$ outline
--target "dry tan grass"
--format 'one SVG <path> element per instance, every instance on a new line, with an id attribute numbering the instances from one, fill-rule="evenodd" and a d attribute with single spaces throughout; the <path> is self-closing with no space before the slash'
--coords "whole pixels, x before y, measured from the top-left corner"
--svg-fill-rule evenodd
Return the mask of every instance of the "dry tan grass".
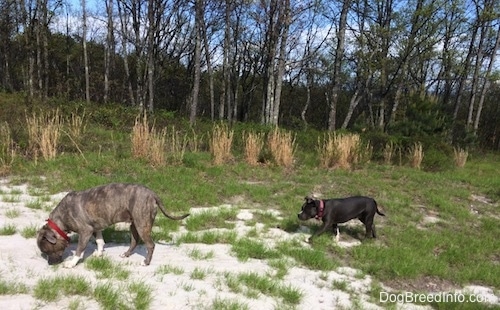
<path id="1" fill-rule="evenodd" d="M 387 142 L 383 150 L 383 154 L 384 162 L 385 164 L 389 165 L 392 163 L 392 159 L 394 154 L 395 149 L 394 148 L 394 144 L 391 142 Z"/>
<path id="2" fill-rule="evenodd" d="M 270 152 L 272 157 L 274 161 L 278 166 L 291 167 L 294 162 L 294 155 L 296 146 L 295 139 L 290 132 L 283 132 L 276 126 L 274 130 L 269 134 L 267 141 Z"/>
<path id="3" fill-rule="evenodd" d="M 327 168 L 335 168 L 350 169 L 355 165 L 361 162 L 369 161 L 372 153 L 372 148 L 369 143 L 364 146 L 359 135 L 357 134 L 344 134 L 328 133 L 323 140 L 319 139 L 318 142 L 318 148 L 320 159 L 320 166 Z"/>
<path id="4" fill-rule="evenodd" d="M 454 158 L 455 164 L 456 166 L 461 168 L 464 167 L 467 161 L 468 155 L 468 151 L 460 148 L 454 148 Z"/>
<path id="5" fill-rule="evenodd" d="M 149 153 L 147 157 L 148 160 L 151 165 L 157 167 L 166 165 L 165 149 L 166 143 L 166 137 L 167 133 L 166 128 L 162 129 L 161 131 L 157 131 L 154 126 L 151 129 L 149 136 L 150 138 L 149 149 Z"/>
<path id="6" fill-rule="evenodd" d="M 417 141 L 414 145 L 409 148 L 408 155 L 409 160 L 410 164 L 411 167 L 419 169 L 421 168 L 421 164 L 423 160 L 424 156 L 423 147 L 421 143 Z"/>
<path id="7" fill-rule="evenodd" d="M 199 152 L 200 148 L 204 141 L 204 136 L 203 134 L 199 135 L 198 133 L 194 132 L 196 131 L 192 128 L 191 127 L 192 133 L 188 138 L 186 135 L 187 144 L 187 148 L 192 152 Z"/>
<path id="8" fill-rule="evenodd" d="M 182 163 L 188 144 L 188 140 L 187 135 L 181 135 L 181 132 L 176 131 L 175 126 L 172 126 L 172 130 L 167 135 L 167 144 L 168 156 L 172 163 L 177 164 Z"/>
<path id="9" fill-rule="evenodd" d="M 132 129 L 131 137 L 132 151 L 132 156 L 135 158 L 147 158 L 148 154 L 150 141 L 151 139 L 151 135 L 150 131 L 146 113 L 141 117 L 137 115 L 134 125 Z"/>
<path id="10" fill-rule="evenodd" d="M 74 141 L 78 141 L 80 140 L 82 135 L 85 133 L 87 124 L 86 121 L 86 114 L 84 110 L 81 115 L 72 112 L 70 117 L 67 123 L 68 123 L 68 131 L 71 137 Z"/>
<path id="11" fill-rule="evenodd" d="M 153 124 L 149 129 L 149 124 L 146 112 L 141 116 L 143 117 L 138 116 L 135 121 L 131 134 L 132 154 L 133 158 L 141 158 L 145 159 L 153 166 L 164 166 L 166 163 L 165 153 L 167 132 L 165 128 L 158 132 Z"/>
<path id="12" fill-rule="evenodd" d="M 57 150 L 62 129 L 63 124 L 58 110 L 45 113 L 41 112 L 38 116 L 34 112 L 31 117 L 26 116 L 27 127 L 28 131 L 28 138 L 29 150 L 36 159 L 40 153 L 45 160 L 54 159 L 57 155 Z"/>
<path id="13" fill-rule="evenodd" d="M 16 150 L 14 146 L 14 143 L 11 137 L 11 131 L 9 126 L 7 122 L 0 124 L 0 176 L 7 174 L 10 170 L 13 163 L 17 155 Z"/>
<path id="14" fill-rule="evenodd" d="M 261 133 L 250 133 L 252 132 L 247 133 L 243 133 L 245 144 L 244 152 L 245 154 L 245 161 L 250 165 L 254 166 L 258 165 L 259 161 L 259 157 L 263 148 L 264 144 L 264 135 Z"/>
<path id="15" fill-rule="evenodd" d="M 213 161 L 215 165 L 220 165 L 229 161 L 233 159 L 232 150 L 231 152 L 232 147 L 234 131 L 229 129 L 227 125 L 221 124 L 221 125 L 217 124 L 213 127 L 211 139 L 209 143 L 210 151 L 213 157 Z"/>

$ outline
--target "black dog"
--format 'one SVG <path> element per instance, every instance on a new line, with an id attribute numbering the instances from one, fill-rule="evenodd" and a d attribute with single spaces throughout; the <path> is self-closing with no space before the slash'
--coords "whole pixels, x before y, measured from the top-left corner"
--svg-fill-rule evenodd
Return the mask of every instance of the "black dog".
<path id="1" fill-rule="evenodd" d="M 375 226 L 373 220 L 376 213 L 382 216 L 386 216 L 378 210 L 376 201 L 370 197 L 358 196 L 338 199 L 316 200 L 310 197 L 305 197 L 305 202 L 302 207 L 301 211 L 298 215 L 299 219 L 304 221 L 313 218 L 321 219 L 323 223 L 322 227 L 308 239 L 311 244 L 313 238 L 325 232 L 327 229 L 332 228 L 338 242 L 338 231 L 337 224 L 346 222 L 352 219 L 357 218 L 366 226 L 366 238 L 376 238 Z"/>

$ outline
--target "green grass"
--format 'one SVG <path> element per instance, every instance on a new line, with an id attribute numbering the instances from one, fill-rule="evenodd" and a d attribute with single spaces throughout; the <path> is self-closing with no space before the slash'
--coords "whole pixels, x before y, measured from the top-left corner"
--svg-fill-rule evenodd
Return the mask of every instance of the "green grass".
<path id="1" fill-rule="evenodd" d="M 204 230 L 212 228 L 225 228 L 230 229 L 234 228 L 234 223 L 230 223 L 229 221 L 234 221 L 238 212 L 237 208 L 218 208 L 220 209 L 209 210 L 200 212 L 196 214 L 191 214 L 186 220 L 186 228 L 190 231 L 195 231 Z"/>
<path id="2" fill-rule="evenodd" d="M 27 184 L 44 190 L 36 193 L 39 197 L 33 207 L 37 210 L 49 195 L 63 191 L 80 190 L 110 182 L 129 182 L 145 184 L 157 193 L 170 213 L 179 214 L 201 207 L 211 208 L 203 212 L 193 212 L 185 221 L 187 230 L 174 239 L 175 244 L 188 243 L 229 244 L 235 256 L 242 260 L 253 259 L 266 260 L 276 273 L 278 279 L 287 274 L 287 264 L 326 272 L 341 266 L 353 267 L 381 282 L 402 281 L 414 284 L 427 277 L 435 278 L 458 285 L 478 284 L 500 289 L 500 273 L 498 252 L 500 184 L 500 154 L 473 154 L 463 169 L 445 169 L 435 172 L 413 169 L 406 166 L 384 165 L 374 161 L 351 171 L 319 169 L 315 152 L 306 146 L 316 146 L 318 136 L 306 131 L 299 133 L 297 161 L 293 168 L 285 169 L 271 165 L 249 167 L 237 157 L 242 151 L 237 149 L 235 162 L 222 166 L 213 166 L 205 144 L 198 152 L 187 152 L 182 164 L 154 168 L 130 156 L 130 117 L 116 117 L 117 124 L 91 123 L 79 146 L 84 156 L 70 143 L 61 146 L 65 151 L 53 160 L 33 162 L 29 157 L 20 156 L 11 169 L 11 184 Z M 340 197 L 358 194 L 372 196 L 383 207 L 386 217 L 375 216 L 378 240 L 364 240 L 362 229 L 341 229 L 341 233 L 363 241 L 361 245 L 345 249 L 336 246 L 329 232 L 316 239 L 313 247 L 297 241 L 282 241 L 270 249 L 261 239 L 263 229 L 278 228 L 294 236 L 301 224 L 296 215 L 306 195 L 316 193 L 323 198 Z M 154 239 L 170 241 L 172 232 L 179 229 L 181 222 L 168 220 L 160 212 L 155 221 Z M 238 236 L 234 230 L 238 208 L 252 209 L 253 217 L 246 225 L 264 224 L 265 228 L 251 229 L 247 236 Z M 114 298 L 115 289 L 119 300 L 119 287 L 96 286 L 102 308 L 114 308 L 124 306 Z M 128 275 L 116 275 L 115 267 L 104 260 L 86 263 L 100 277 L 123 278 L 127 279 Z M 106 242 L 129 242 L 129 232 L 116 231 L 111 228 L 104 232 Z M 202 136 L 210 124 L 201 121 L 196 126 L 185 130 Z M 20 193 L 3 192 L 2 201 L 18 202 Z M 10 223 L 0 229 L 0 235 L 16 234 L 16 227 Z M 423 224 L 423 219 L 432 212 L 440 221 L 435 224 Z M 6 210 L 5 216 L 12 219 L 19 218 L 20 212 Z M 33 229 L 27 228 L 20 233 L 27 238 L 32 238 Z M 242 284 L 237 279 L 226 282 L 235 289 Z M 472 199 L 473 195 L 487 198 L 490 202 L 486 203 Z M 160 267 L 158 273 L 172 272 L 173 267 Z M 231 208 L 217 208 L 233 201 L 239 201 Z M 260 290 L 254 288 L 246 293 L 254 296 Z M 192 253 L 193 257 L 203 257 L 206 253 Z M 313 232 L 318 228 L 315 224 L 308 224 Z M 270 210 L 280 211 L 280 217 L 275 216 Z M 19 136 L 27 134 L 20 129 Z M 90 266 L 95 263 L 103 266 Z"/>
<path id="3" fill-rule="evenodd" d="M 250 308 L 247 303 L 243 303 L 237 300 L 233 300 L 225 298 L 225 299 L 220 298 L 216 298 L 213 302 L 210 309 L 219 310 L 250 310 Z"/>
<path id="4" fill-rule="evenodd" d="M 119 309 L 127 309 L 126 299 L 125 301 L 120 293 L 122 291 L 118 288 L 116 288 L 109 282 L 103 284 L 99 284 L 95 287 L 93 297 L 101 305 L 102 309 L 110 310 Z"/>
<path id="5" fill-rule="evenodd" d="M 26 207 L 30 209 L 36 210 L 40 210 L 42 209 L 44 205 L 42 200 L 38 199 L 34 200 L 32 200 L 26 203 Z"/>
<path id="6" fill-rule="evenodd" d="M 275 297 L 280 297 L 282 301 L 288 304 L 293 304 L 295 305 L 301 302 L 300 301 L 303 293 L 298 289 L 291 286 L 283 285 L 276 281 L 266 276 L 262 276 L 252 272 L 250 273 L 242 273 L 237 276 L 237 278 L 239 281 L 250 289 L 254 290 L 262 294 Z"/>
<path id="7" fill-rule="evenodd" d="M 204 280 L 209 272 L 209 270 L 196 267 L 191 273 L 190 275 L 190 279 L 195 280 Z"/>
<path id="8" fill-rule="evenodd" d="M 0 279 L 0 296 L 3 295 L 28 294 L 28 287 L 25 285 L 21 283 L 13 282 L 9 282 L 2 279 Z"/>
<path id="9" fill-rule="evenodd" d="M 145 310 L 150 309 L 150 306 L 153 299 L 152 288 L 148 285 L 144 283 L 140 282 L 136 282 L 128 284 L 127 288 L 128 294 L 127 293 L 128 298 L 132 298 L 132 305 L 130 308 L 138 310 Z"/>
<path id="10" fill-rule="evenodd" d="M 182 268 L 174 266 L 168 265 L 161 265 L 156 269 L 155 274 L 160 275 L 170 274 L 181 275 L 185 272 L 184 271 Z"/>
<path id="11" fill-rule="evenodd" d="M 10 209 L 6 211 L 5 214 L 6 217 L 11 219 L 16 218 L 20 216 L 20 211 L 17 209 Z"/>
<path id="12" fill-rule="evenodd" d="M 8 224 L 1 227 L 0 228 L 0 236 L 7 236 L 14 235 L 17 231 L 16 227 L 12 224 Z"/>
<path id="13" fill-rule="evenodd" d="M 110 258 L 104 256 L 102 257 L 91 257 L 85 260 L 85 266 L 87 269 L 95 271 L 97 275 L 97 278 L 103 279 L 107 279 L 114 278 L 121 281 L 127 280 L 130 275 L 130 271 L 126 269 L 121 265 L 117 263 L 112 262 Z"/>
<path id="14" fill-rule="evenodd" d="M 10 193 L 12 194 L 2 196 L 2 201 L 8 203 L 15 203 L 20 202 L 20 196 L 18 194 L 14 194 Z"/>
<path id="15" fill-rule="evenodd" d="M 237 233 L 234 231 L 223 231 L 225 232 L 217 231 L 204 231 L 199 233 L 193 232 L 188 232 L 183 234 L 176 240 L 176 244 L 187 243 L 196 243 L 213 244 L 220 243 L 224 244 L 233 243 L 237 237 Z"/>
<path id="16" fill-rule="evenodd" d="M 25 227 L 21 230 L 21 236 L 22 236 L 27 239 L 36 237 L 38 231 L 37 226 L 33 225 Z"/>
<path id="17" fill-rule="evenodd" d="M 232 250 L 235 254 L 238 259 L 242 261 L 246 261 L 251 258 L 258 259 L 271 259 L 280 257 L 277 251 L 271 249 L 263 243 L 249 238 L 241 238 L 232 243 Z"/>
<path id="18" fill-rule="evenodd" d="M 188 256 L 195 260 L 208 260 L 214 257 L 215 253 L 212 251 L 204 252 L 199 249 L 195 248 L 193 248 L 188 254 Z"/>
<path id="19" fill-rule="evenodd" d="M 68 276 L 61 276 L 50 278 L 45 278 L 38 280 L 34 288 L 34 297 L 41 300 L 50 302 L 55 301 L 59 299 L 64 296 L 74 296 L 72 295 L 90 296 L 92 291 L 90 283 L 82 276 L 74 276 L 70 275 Z"/>

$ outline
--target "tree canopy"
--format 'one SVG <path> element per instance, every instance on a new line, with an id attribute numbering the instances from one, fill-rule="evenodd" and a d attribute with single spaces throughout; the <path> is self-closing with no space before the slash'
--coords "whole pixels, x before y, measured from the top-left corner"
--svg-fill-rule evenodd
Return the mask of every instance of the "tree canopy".
<path id="1" fill-rule="evenodd" d="M 0 90 L 12 92 L 24 92 L 31 98 L 61 97 L 70 100 L 82 100 L 129 105 L 145 110 L 167 109 L 188 117 L 192 123 L 199 117 L 297 127 L 310 126 L 331 131 L 339 129 L 372 130 L 405 135 L 424 132 L 441 134 L 457 145 L 473 136 L 490 149 L 500 149 L 500 76 L 498 58 L 500 39 L 500 2 L 493 0 L 345 0 L 323 1 L 264 0 L 260 1 L 228 0 L 223 1 L 203 0 L 182 1 L 178 0 L 0 0 Z"/>

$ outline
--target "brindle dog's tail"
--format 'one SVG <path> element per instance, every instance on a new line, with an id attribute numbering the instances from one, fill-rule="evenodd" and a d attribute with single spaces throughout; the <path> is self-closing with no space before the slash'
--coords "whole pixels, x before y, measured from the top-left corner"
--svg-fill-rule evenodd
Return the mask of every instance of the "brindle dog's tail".
<path id="1" fill-rule="evenodd" d="M 156 196 L 154 197 L 157 205 L 163 214 L 168 218 L 174 220 L 181 220 L 185 218 L 190 215 L 189 213 L 179 216 L 173 216 L 167 213 L 167 212 L 164 206 L 158 196 L 154 195 Z"/>

